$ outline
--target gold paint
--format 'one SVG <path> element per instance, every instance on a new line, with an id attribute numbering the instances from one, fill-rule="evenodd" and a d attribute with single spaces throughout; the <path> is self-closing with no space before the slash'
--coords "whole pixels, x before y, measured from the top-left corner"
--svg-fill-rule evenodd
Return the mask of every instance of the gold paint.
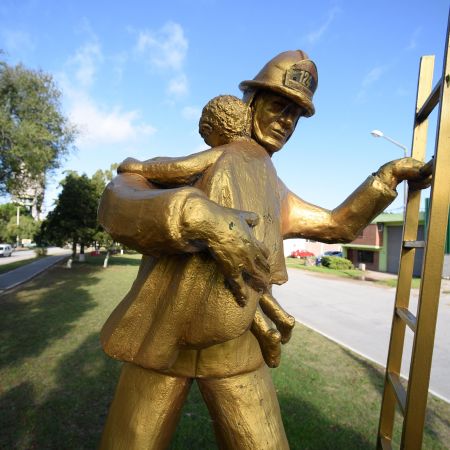
<path id="1" fill-rule="evenodd" d="M 425 158 L 429 114 L 439 104 L 434 161 L 425 164 L 421 170 L 426 181 L 428 176 L 432 172 L 429 223 L 426 241 L 416 319 L 408 309 L 415 249 L 405 245 L 402 249 L 386 373 L 385 385 L 380 416 L 377 445 L 378 449 L 391 448 L 396 401 L 396 395 L 404 416 L 400 449 L 419 450 L 422 446 L 435 331 L 439 302 L 450 197 L 450 185 L 447 180 L 450 169 L 450 149 L 448 145 L 450 138 L 450 88 L 443 82 L 450 69 L 450 16 L 449 18 L 443 64 L 442 77 L 432 90 L 434 63 L 434 56 L 425 56 L 421 58 L 416 104 L 412 155 L 421 160 Z M 421 187 L 422 181 L 409 183 L 408 197 L 403 234 L 403 242 L 416 241 L 417 235 L 420 194 L 416 189 Z M 414 337 L 407 391 L 402 392 L 396 382 L 400 374 L 406 324 L 410 326 L 414 333 Z"/>
<path id="2" fill-rule="evenodd" d="M 104 325 L 101 335 L 103 349 L 111 356 L 126 362 L 104 433 L 103 448 L 164 448 L 172 432 L 191 380 L 196 379 L 211 413 L 219 445 L 231 449 L 288 448 L 271 379 L 266 366 L 275 367 L 280 363 L 281 344 L 288 342 L 295 321 L 271 296 L 271 285 L 287 282 L 282 238 L 301 237 L 327 242 L 348 242 L 396 197 L 395 186 L 404 178 L 423 179 L 419 172 L 422 165 L 410 159 L 394 161 L 366 180 L 350 197 L 334 210 L 330 211 L 308 203 L 295 195 L 278 178 L 270 156 L 290 138 L 300 116 L 313 115 L 312 96 L 318 80 L 315 66 L 302 51 L 282 53 L 268 63 L 253 80 L 241 83 L 245 103 L 230 96 L 219 96 L 205 106 L 199 126 L 200 132 L 213 148 L 190 156 L 177 158 L 154 158 L 143 162 L 129 158 L 119 166 L 119 175 L 106 187 L 99 209 L 99 220 L 114 239 L 143 253 L 141 267 L 132 288 Z M 290 82 L 302 69 L 312 76 L 307 84 L 305 74 L 298 86 Z"/>

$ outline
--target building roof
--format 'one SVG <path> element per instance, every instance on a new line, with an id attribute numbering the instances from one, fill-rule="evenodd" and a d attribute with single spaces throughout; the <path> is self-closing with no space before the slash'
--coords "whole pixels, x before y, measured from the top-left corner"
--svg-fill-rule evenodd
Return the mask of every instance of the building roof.
<path id="1" fill-rule="evenodd" d="M 383 213 L 378 216 L 371 222 L 372 224 L 383 223 L 398 223 L 402 224 L 403 222 L 403 213 Z M 423 224 L 425 220 L 425 212 L 420 210 L 419 215 L 419 224 Z"/>

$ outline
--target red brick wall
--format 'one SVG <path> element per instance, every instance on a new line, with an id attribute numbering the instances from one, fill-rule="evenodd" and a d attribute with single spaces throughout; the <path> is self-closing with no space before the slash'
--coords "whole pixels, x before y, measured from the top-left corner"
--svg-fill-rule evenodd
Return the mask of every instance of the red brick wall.
<path id="1" fill-rule="evenodd" d="M 351 244 L 360 245 L 370 245 L 381 246 L 382 244 L 380 236 L 381 234 L 378 230 L 377 224 L 371 224 L 364 228 L 359 237 L 358 237 Z"/>

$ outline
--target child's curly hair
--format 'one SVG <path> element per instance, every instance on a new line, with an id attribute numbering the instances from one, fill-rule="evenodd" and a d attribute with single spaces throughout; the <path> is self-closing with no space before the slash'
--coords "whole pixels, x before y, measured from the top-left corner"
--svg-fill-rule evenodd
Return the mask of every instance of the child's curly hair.
<path id="1" fill-rule="evenodd" d="M 207 144 L 211 146 L 223 145 L 238 139 L 249 139 L 251 136 L 251 111 L 248 105 L 238 98 L 230 95 L 221 95 L 214 98 L 207 103 L 203 109 L 199 124 L 199 132 Z"/>

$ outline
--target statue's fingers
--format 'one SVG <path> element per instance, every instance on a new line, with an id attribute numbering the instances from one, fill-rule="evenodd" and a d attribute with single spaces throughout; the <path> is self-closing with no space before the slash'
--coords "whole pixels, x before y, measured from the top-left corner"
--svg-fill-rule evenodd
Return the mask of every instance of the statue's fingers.
<path id="1" fill-rule="evenodd" d="M 420 180 L 412 180 L 408 181 L 408 184 L 411 190 L 419 190 L 426 189 L 431 186 L 432 180 L 432 175 L 430 175 L 424 179 Z"/>
<path id="2" fill-rule="evenodd" d="M 228 283 L 230 288 L 237 302 L 241 306 L 245 306 L 247 302 L 249 293 L 248 291 L 249 287 L 245 282 L 242 274 L 238 274 L 227 278 Z"/>

